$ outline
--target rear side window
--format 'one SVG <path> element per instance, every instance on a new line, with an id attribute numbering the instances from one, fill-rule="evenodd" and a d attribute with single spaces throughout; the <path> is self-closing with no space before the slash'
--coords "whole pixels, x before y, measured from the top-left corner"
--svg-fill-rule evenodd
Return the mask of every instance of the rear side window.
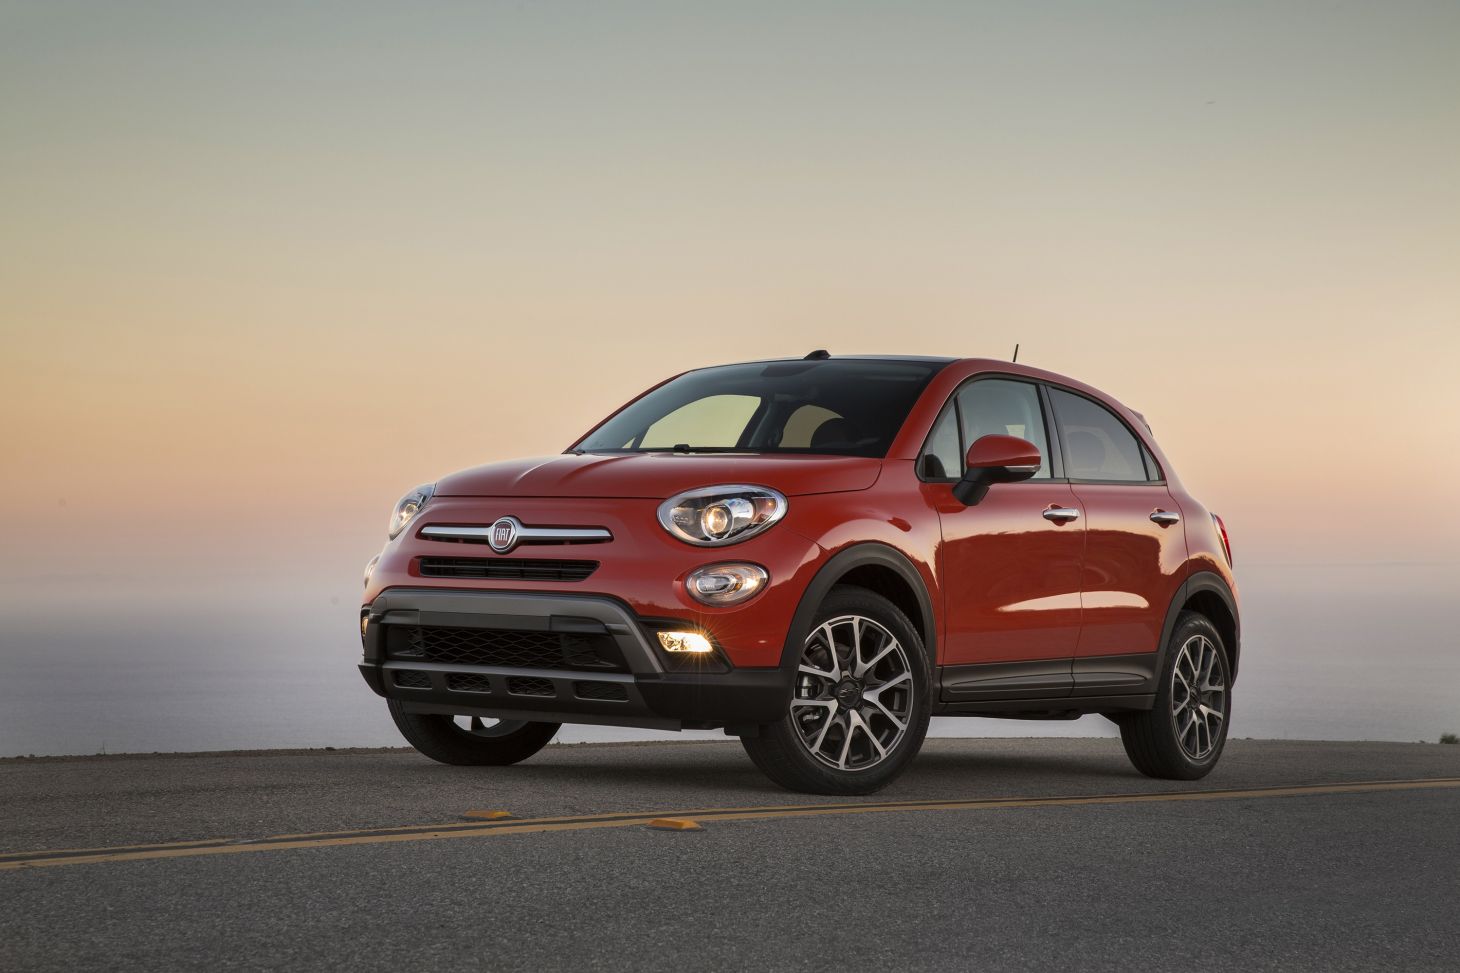
<path id="1" fill-rule="evenodd" d="M 1146 482 L 1148 478 L 1143 457 L 1144 447 L 1130 430 L 1114 413 L 1090 399 L 1056 388 L 1049 388 L 1062 441 L 1065 472 L 1071 480 Z"/>
<path id="2" fill-rule="evenodd" d="M 1041 456 L 1041 467 L 1035 478 L 1049 478 L 1051 474 L 1049 451 L 1044 419 L 1036 385 L 1025 382 L 996 379 L 971 381 L 958 392 L 956 399 L 961 423 L 964 451 L 982 436 L 994 434 L 1013 436 L 1027 440 L 1038 448 Z"/>

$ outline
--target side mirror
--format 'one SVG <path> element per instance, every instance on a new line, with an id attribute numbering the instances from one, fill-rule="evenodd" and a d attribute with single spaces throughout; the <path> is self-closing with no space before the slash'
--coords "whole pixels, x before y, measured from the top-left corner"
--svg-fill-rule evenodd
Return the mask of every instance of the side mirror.
<path id="1" fill-rule="evenodd" d="M 986 435 L 975 441 L 969 448 L 966 459 L 967 473 L 952 487 L 954 497 L 966 506 L 976 505 L 985 497 L 991 485 L 1025 480 L 1035 475 L 1041 467 L 1042 458 L 1038 447 L 1024 439 L 1006 435 Z"/>

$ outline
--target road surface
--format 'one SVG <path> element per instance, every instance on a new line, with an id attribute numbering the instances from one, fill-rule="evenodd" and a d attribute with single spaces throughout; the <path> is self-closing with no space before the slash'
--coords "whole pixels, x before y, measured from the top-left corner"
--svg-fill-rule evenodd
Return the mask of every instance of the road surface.
<path id="1" fill-rule="evenodd" d="M 516 768 L 443 768 L 406 751 L 324 751 L 0 760 L 0 969 L 264 968 L 565 970 L 1074 969 L 1434 969 L 1460 969 L 1460 745 L 1231 741 L 1218 772 L 1195 783 L 1152 782 L 1131 771 L 1116 741 L 1091 739 L 941 740 L 932 740 L 907 776 L 872 798 L 840 799 L 790 794 L 767 784 L 734 743 L 555 746 Z"/>

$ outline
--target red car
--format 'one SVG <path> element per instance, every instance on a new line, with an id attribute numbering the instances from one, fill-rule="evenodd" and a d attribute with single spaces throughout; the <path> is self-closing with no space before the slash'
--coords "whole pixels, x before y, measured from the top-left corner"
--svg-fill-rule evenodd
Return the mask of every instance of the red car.
<path id="1" fill-rule="evenodd" d="M 990 360 L 832 356 L 819 351 L 799 360 L 764 361 L 693 370 L 658 385 L 610 416 L 561 455 L 475 467 L 414 490 L 394 509 L 386 547 L 367 569 L 361 621 L 364 675 L 410 743 L 430 758 L 453 764 L 509 764 L 538 752 L 564 722 L 674 729 L 724 728 L 770 778 L 789 788 L 820 793 L 869 794 L 895 778 L 920 749 L 931 715 L 1066 719 L 1096 712 L 1115 720 L 1135 768 L 1156 778 L 1197 779 L 1212 770 L 1224 747 L 1239 656 L 1239 614 L 1225 527 L 1181 486 L 1141 416 L 1085 384 L 1034 368 Z"/>

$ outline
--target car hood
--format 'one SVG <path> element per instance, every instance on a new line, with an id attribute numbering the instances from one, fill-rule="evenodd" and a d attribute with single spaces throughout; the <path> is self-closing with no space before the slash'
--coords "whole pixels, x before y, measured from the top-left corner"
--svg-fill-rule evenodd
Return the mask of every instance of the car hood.
<path id="1" fill-rule="evenodd" d="M 881 459 L 831 456 L 640 453 L 636 454 L 571 454 L 487 464 L 448 475 L 435 484 L 437 496 L 608 498 L 663 499 L 688 489 L 719 484 L 746 484 L 768 486 L 788 496 L 856 491 L 869 488 L 879 476 Z"/>

